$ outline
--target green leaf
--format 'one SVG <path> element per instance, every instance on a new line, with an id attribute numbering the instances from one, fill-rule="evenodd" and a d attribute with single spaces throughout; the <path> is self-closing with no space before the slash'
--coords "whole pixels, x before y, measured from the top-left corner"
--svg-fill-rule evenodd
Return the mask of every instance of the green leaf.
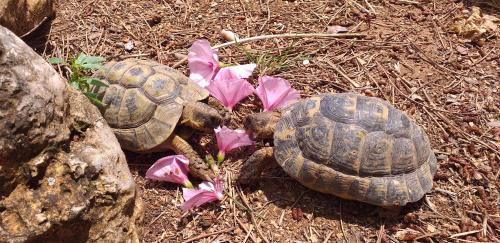
<path id="1" fill-rule="evenodd" d="M 85 92 L 84 94 L 88 97 L 90 101 L 94 103 L 95 105 L 100 106 L 104 106 L 104 105 L 98 98 L 96 93 L 90 92 Z"/>
<path id="2" fill-rule="evenodd" d="M 109 85 L 101 81 L 101 80 L 89 77 L 86 77 L 84 78 L 89 85 L 93 85 L 99 87 L 108 87 Z"/>
<path id="3" fill-rule="evenodd" d="M 78 90 L 80 90 L 80 86 L 78 82 L 72 81 L 70 83 L 71 86 Z"/>
<path id="4" fill-rule="evenodd" d="M 101 64 L 87 63 L 83 63 L 85 64 L 81 64 L 80 66 L 85 69 L 94 70 L 96 70 L 102 68 L 102 65 Z"/>
<path id="5" fill-rule="evenodd" d="M 51 57 L 46 60 L 51 64 L 61 64 L 65 62 L 64 59 L 57 57 Z"/>
<path id="6" fill-rule="evenodd" d="M 84 69 L 94 70 L 102 68 L 102 62 L 106 61 L 105 60 L 105 58 L 97 56 L 89 56 L 82 53 L 80 53 L 74 61 L 74 63 L 75 65 Z"/>

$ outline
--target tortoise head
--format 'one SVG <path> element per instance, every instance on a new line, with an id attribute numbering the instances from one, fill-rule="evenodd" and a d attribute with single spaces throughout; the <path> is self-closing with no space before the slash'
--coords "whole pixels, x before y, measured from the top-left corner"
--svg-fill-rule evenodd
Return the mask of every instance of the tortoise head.
<path id="1" fill-rule="evenodd" d="M 200 131 L 209 132 L 213 132 L 213 129 L 221 125 L 223 121 L 223 119 L 219 112 L 215 109 L 204 103 L 200 102 L 189 102 L 184 105 L 181 120 L 181 124 L 185 125 Z"/>
<path id="2" fill-rule="evenodd" d="M 253 138 L 262 139 L 269 139 L 273 138 L 275 126 L 278 121 L 280 117 L 280 113 L 276 112 L 263 112 L 251 114 L 246 117 L 244 121 L 244 126 L 246 130 Z"/>

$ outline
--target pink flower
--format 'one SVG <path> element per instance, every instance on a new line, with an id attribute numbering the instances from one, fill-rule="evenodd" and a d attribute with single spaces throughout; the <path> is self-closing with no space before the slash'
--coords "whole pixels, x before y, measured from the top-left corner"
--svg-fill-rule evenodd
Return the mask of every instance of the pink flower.
<path id="1" fill-rule="evenodd" d="M 245 80 L 240 78 L 235 74 L 234 69 L 223 68 L 217 74 L 214 80 L 206 87 L 210 94 L 220 101 L 222 104 L 224 106 L 231 111 L 234 106 L 240 101 L 254 92 L 254 89 L 250 83 Z"/>
<path id="2" fill-rule="evenodd" d="M 260 98 L 262 102 L 264 107 L 264 111 L 271 111 L 282 107 L 286 105 L 291 101 L 296 100 L 300 98 L 300 94 L 296 90 L 292 88 L 287 80 L 280 78 L 269 76 L 264 76 L 258 78 L 259 84 L 256 90 L 256 95 Z"/>
<path id="3" fill-rule="evenodd" d="M 256 66 L 256 64 L 251 64 L 231 66 L 222 68 L 218 58 L 217 52 L 212 49 L 209 42 L 203 39 L 195 41 L 191 47 L 188 56 L 188 63 L 190 71 L 190 75 L 189 78 L 194 81 L 203 88 L 207 87 L 210 83 L 218 74 L 222 75 L 224 70 L 230 73 L 231 77 L 241 79 L 248 78 L 252 73 Z"/>
<path id="4" fill-rule="evenodd" d="M 190 71 L 190 76 L 188 77 L 202 87 L 208 86 L 210 82 L 218 71 L 219 71 L 220 67 L 218 59 L 217 52 L 212 49 L 209 42 L 203 39 L 204 40 L 198 40 L 193 43 L 188 54 L 188 63 Z"/>
<path id="5" fill-rule="evenodd" d="M 253 145 L 254 143 L 249 137 L 247 133 L 243 130 L 234 130 L 230 129 L 225 126 L 221 127 L 215 129 L 216 138 L 219 151 L 217 157 L 219 163 L 223 161 L 226 153 L 236 148 L 243 146 Z"/>
<path id="6" fill-rule="evenodd" d="M 219 200 L 222 200 L 223 196 L 223 181 L 219 177 L 215 178 L 213 183 L 211 182 L 203 182 L 199 185 L 198 189 L 193 189 L 183 188 L 183 196 L 185 201 L 180 207 L 181 210 L 186 211 L 202 205 L 203 204 Z"/>
<path id="7" fill-rule="evenodd" d="M 185 156 L 181 155 L 175 155 L 164 157 L 158 160 L 150 167 L 146 173 L 146 178 L 149 179 L 163 181 L 171 182 L 181 184 L 189 188 L 194 188 L 188 178 L 189 168 L 189 160 Z"/>

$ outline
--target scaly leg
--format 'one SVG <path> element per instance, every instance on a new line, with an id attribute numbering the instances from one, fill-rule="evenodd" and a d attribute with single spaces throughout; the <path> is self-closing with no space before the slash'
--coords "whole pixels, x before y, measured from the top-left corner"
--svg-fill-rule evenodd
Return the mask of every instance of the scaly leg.
<path id="1" fill-rule="evenodd" d="M 255 151 L 245 162 L 240 171 L 240 175 L 237 181 L 242 184 L 248 184 L 253 182 L 258 179 L 263 171 L 268 168 L 278 164 L 275 161 L 273 151 L 273 147 L 264 147 L 259 150 Z"/>
<path id="2" fill-rule="evenodd" d="M 210 181 L 217 175 L 212 171 L 204 160 L 200 158 L 198 154 L 194 151 L 190 144 L 179 136 L 175 135 L 170 139 L 169 147 L 178 154 L 181 154 L 188 158 L 190 162 L 189 164 L 190 172 L 193 176 L 203 180 Z"/>

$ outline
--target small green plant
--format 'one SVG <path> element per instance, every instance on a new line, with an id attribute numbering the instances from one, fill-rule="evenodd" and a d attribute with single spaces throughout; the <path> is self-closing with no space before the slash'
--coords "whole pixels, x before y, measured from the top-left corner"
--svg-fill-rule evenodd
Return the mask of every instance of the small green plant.
<path id="1" fill-rule="evenodd" d="M 68 68 L 66 73 L 66 77 L 70 85 L 79 90 L 84 94 L 96 105 L 101 106 L 103 105 L 96 94 L 92 90 L 96 87 L 108 86 L 100 80 L 90 76 L 92 72 L 102 68 L 102 63 L 106 60 L 102 57 L 96 56 L 89 56 L 81 53 L 75 57 L 70 59 L 67 61 L 62 58 L 56 57 L 52 57 L 48 59 L 48 62 L 52 64 L 64 66 Z"/>
<path id="2" fill-rule="evenodd" d="M 294 41 L 292 43 L 279 53 L 273 53 L 270 51 L 262 51 L 259 53 L 252 52 L 244 49 L 244 48 L 236 44 L 236 48 L 240 50 L 244 54 L 246 58 L 250 63 L 254 63 L 260 66 L 265 67 L 261 75 L 265 74 L 263 73 L 272 74 L 277 73 L 285 71 L 289 69 L 298 61 L 302 61 L 309 58 L 302 53 L 297 51 L 294 45 Z"/>

